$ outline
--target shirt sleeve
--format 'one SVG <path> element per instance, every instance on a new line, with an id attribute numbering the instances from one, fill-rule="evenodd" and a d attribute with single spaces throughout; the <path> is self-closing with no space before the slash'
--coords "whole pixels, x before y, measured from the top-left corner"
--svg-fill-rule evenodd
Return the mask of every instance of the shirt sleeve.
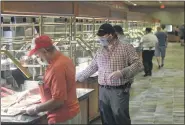
<path id="1" fill-rule="evenodd" d="M 52 75 L 51 84 L 50 82 L 50 87 L 51 91 L 52 99 L 57 100 L 67 100 L 67 89 L 66 85 L 67 86 L 65 75 L 66 75 L 65 72 L 65 68 L 63 67 L 59 67 L 61 68 L 56 69 Z"/>
<path id="2" fill-rule="evenodd" d="M 97 58 L 97 54 L 96 54 L 91 63 L 85 70 L 78 74 L 77 75 L 77 80 L 80 82 L 82 82 L 89 77 L 98 71 Z"/>
<path id="3" fill-rule="evenodd" d="M 126 50 L 128 58 L 127 58 L 129 66 L 125 68 L 122 69 L 121 72 L 124 78 L 130 78 L 134 77 L 137 73 L 143 70 L 143 65 L 140 59 L 139 58 L 139 57 L 136 52 L 134 47 L 130 45 L 129 44 L 127 48 L 126 46 Z"/>

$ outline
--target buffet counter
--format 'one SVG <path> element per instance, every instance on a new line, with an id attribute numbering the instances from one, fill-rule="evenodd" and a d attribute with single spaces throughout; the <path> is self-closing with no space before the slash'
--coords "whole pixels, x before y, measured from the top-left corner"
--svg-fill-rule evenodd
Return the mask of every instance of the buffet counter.
<path id="1" fill-rule="evenodd" d="M 100 116 L 99 112 L 98 101 L 99 92 L 98 77 L 98 72 L 97 72 L 94 74 L 85 81 L 81 83 L 77 83 L 77 96 L 80 102 L 81 111 L 82 115 L 82 123 L 85 124 L 89 123 L 90 122 Z M 21 123 L 21 124 L 28 123 L 47 123 L 46 117 L 46 113 L 41 113 L 37 116 L 19 115 L 4 115 L 2 112 L 1 114 L 1 122 L 2 124 Z M 37 81 L 39 82 L 38 80 L 41 80 L 42 78 L 43 77 L 39 78 L 35 81 L 26 80 L 24 83 L 23 91 L 37 86 L 38 84 Z M 77 74 L 84 70 L 89 64 L 88 62 L 83 62 L 85 63 L 81 63 L 79 66 L 76 66 L 76 74 Z M 1 99 L 1 104 L 5 103 L 4 104 L 5 106 L 9 104 L 8 103 L 14 101 L 10 99 L 7 99 L 7 104 L 5 104 L 6 102 L 5 100 L 3 103 L 3 99 Z M 30 102 L 29 98 L 27 101 L 26 103 Z M 1 105 L 1 110 L 3 109 L 3 105 Z M 16 108 L 13 108 L 12 112 Z M 35 98 L 34 95 L 33 98 Z M 22 106 L 17 106 L 20 107 Z"/>
<path id="2" fill-rule="evenodd" d="M 47 122 L 46 113 L 41 113 L 36 116 L 29 116 L 24 114 L 20 114 L 15 116 L 6 116 L 1 114 L 1 124 L 3 125 L 8 124 L 6 125 L 13 124 L 18 124 L 16 123 L 21 124 L 19 123 L 23 124 L 27 124 L 29 123 L 34 124 L 32 123 L 37 124 L 47 124 Z M 94 89 L 77 88 L 77 96 L 79 100 L 81 112 L 82 124 L 88 124 L 88 100 L 90 99 L 88 99 L 90 95 L 94 90 Z M 2 101 L 1 103 L 3 103 Z"/>
<path id="3" fill-rule="evenodd" d="M 98 76 L 98 72 L 96 72 L 82 83 L 77 83 L 77 88 L 86 88 L 93 89 L 94 91 L 90 96 L 88 102 L 89 107 L 88 110 L 89 114 L 88 112 L 89 122 L 91 122 L 97 119 L 97 117 L 98 119 L 100 115 L 99 110 L 99 105 L 98 107 L 99 101 L 98 102 L 99 98 L 98 100 L 99 95 L 99 91 Z M 78 66 L 76 66 L 76 72 L 77 74 L 84 70 L 85 69 L 86 69 L 90 62 L 89 63 L 85 62 L 86 63 L 82 63 Z"/>

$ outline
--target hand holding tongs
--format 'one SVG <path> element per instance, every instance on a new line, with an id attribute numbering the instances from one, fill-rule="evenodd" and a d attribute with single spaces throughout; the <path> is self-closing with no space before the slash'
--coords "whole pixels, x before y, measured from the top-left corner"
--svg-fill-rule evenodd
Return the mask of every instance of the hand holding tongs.
<path id="1" fill-rule="evenodd" d="M 18 98 L 19 99 L 15 99 L 17 100 L 15 101 L 9 105 L 8 106 L 4 111 L 6 113 L 7 113 L 9 108 L 17 103 L 18 103 L 23 99 L 24 99 L 29 92 L 30 91 L 26 91 L 22 93 Z"/>

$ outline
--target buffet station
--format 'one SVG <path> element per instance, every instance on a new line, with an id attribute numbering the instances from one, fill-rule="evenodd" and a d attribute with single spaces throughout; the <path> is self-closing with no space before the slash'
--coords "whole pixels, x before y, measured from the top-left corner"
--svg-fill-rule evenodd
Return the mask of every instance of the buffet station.
<path id="1" fill-rule="evenodd" d="M 154 30 L 151 32 L 155 33 L 158 26 L 160 26 L 160 21 L 149 16 L 143 13 L 137 12 L 128 12 L 127 21 L 128 26 L 126 28 L 125 36 L 129 39 L 130 43 L 136 48 L 136 51 L 141 59 L 142 55 L 142 50 L 141 39 L 145 34 L 145 29 L 148 27 L 150 27 Z"/>
<path id="2" fill-rule="evenodd" d="M 144 33 L 142 29 L 144 24 L 142 21 L 138 22 L 134 20 L 128 20 L 127 15 L 128 10 L 111 7 L 110 4 L 99 4 L 95 2 L 39 2 L 41 1 L 33 2 L 13 2 L 3 1 L 1 10 L 2 14 L 1 21 L 1 84 L 1 124 L 12 124 L 17 123 L 26 124 L 30 123 L 34 124 L 41 123 L 47 123 L 46 113 L 41 113 L 36 116 L 29 116 L 21 112 L 27 107 L 40 103 L 40 96 L 38 91 L 28 94 L 28 91 L 34 88 L 38 88 L 39 83 L 42 79 L 45 70 L 48 65 L 36 56 L 27 57 L 27 54 L 32 47 L 34 39 L 37 35 L 46 34 L 54 41 L 54 46 L 65 55 L 72 59 L 76 67 L 76 72 L 77 74 L 82 71 L 90 64 L 93 57 L 100 45 L 96 36 L 96 34 L 100 26 L 104 23 L 110 23 L 113 25 L 122 25 L 126 35 L 135 48 L 139 45 L 135 45 Z M 82 83 L 77 83 L 76 93 L 80 103 L 81 113 L 81 120 L 82 124 L 87 124 L 94 120 L 100 116 L 99 112 L 98 101 L 99 92 L 98 85 L 98 73 L 96 73 Z M 54 9 L 47 9 L 52 8 Z"/>

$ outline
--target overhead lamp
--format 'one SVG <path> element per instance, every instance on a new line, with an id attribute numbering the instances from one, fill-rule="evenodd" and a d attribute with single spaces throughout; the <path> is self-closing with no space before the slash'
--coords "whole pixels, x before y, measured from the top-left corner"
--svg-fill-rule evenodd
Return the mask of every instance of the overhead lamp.
<path id="1" fill-rule="evenodd" d="M 135 6 L 137 6 L 137 4 L 132 4 Z"/>

